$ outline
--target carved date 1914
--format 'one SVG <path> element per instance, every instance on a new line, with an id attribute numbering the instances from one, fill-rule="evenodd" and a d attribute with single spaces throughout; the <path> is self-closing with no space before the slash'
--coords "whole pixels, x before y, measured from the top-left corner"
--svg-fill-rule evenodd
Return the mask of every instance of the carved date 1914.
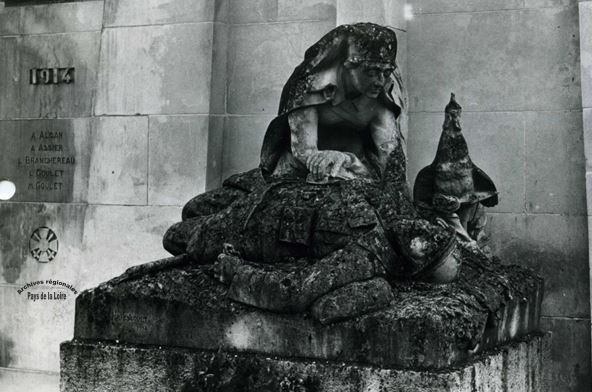
<path id="1" fill-rule="evenodd" d="M 30 84 L 34 85 L 45 84 L 70 84 L 74 82 L 74 77 L 75 67 L 69 67 L 67 68 L 36 68 L 30 69 L 29 76 Z"/>

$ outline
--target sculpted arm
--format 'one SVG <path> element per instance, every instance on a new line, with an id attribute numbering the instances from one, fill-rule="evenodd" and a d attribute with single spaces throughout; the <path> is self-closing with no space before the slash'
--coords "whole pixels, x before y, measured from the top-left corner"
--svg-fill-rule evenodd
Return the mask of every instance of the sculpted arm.
<path id="1" fill-rule="evenodd" d="M 398 144 L 402 142 L 400 133 L 396 119 L 395 114 L 391 111 L 385 108 L 383 108 L 377 115 L 371 123 L 370 126 L 371 137 L 377 148 L 377 153 L 378 159 L 382 167 L 384 168 L 389 155 Z"/>
<path id="2" fill-rule="evenodd" d="M 296 110 L 288 115 L 288 120 L 291 132 L 291 150 L 295 158 L 306 166 L 315 181 L 324 181 L 329 177 L 336 177 L 342 167 L 348 167 L 352 162 L 350 155 L 339 151 L 327 150 L 318 151 L 318 113 L 315 106 Z"/>
<path id="3" fill-rule="evenodd" d="M 318 151 L 317 143 L 318 137 L 318 114 L 315 107 L 309 107 L 307 108 L 299 109 L 292 112 L 288 115 L 288 120 L 291 132 L 291 148 L 293 156 L 305 165 L 308 158 Z"/>

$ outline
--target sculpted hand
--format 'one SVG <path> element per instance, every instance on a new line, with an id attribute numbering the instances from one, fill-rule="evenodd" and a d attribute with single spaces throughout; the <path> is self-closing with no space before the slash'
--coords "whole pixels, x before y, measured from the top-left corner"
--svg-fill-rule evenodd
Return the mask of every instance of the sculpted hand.
<path id="1" fill-rule="evenodd" d="M 329 177 L 336 177 L 342 167 L 346 167 L 351 163 L 349 155 L 339 151 L 329 150 L 316 151 L 306 159 L 306 165 L 314 180 L 321 181 Z"/>

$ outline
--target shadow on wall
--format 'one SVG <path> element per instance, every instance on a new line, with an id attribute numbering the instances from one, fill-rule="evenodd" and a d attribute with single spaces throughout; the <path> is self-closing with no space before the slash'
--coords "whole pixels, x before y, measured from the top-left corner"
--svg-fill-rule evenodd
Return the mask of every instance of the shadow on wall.
<path id="1" fill-rule="evenodd" d="M 12 354 L 14 347 L 14 342 L 9 338 L 0 333 L 0 367 L 9 367 L 13 362 L 13 358 Z"/>

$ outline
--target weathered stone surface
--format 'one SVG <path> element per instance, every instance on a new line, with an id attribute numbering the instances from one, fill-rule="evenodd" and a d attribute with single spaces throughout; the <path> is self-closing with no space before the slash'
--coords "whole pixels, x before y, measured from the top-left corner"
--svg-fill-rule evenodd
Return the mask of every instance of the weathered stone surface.
<path id="1" fill-rule="evenodd" d="M 2 385 L 6 390 L 15 391 L 31 391 L 33 390 L 37 392 L 59 392 L 59 373 L 34 372 L 20 369 L 18 370 L 8 369 L 0 369 L 0 377 L 2 380 Z"/>
<path id="2" fill-rule="evenodd" d="M 278 0 L 277 11 L 277 21 L 284 21 L 307 20 L 318 20 L 335 21 L 336 11 L 336 0 L 304 0 L 296 3 L 290 0 Z M 371 20 L 363 20 L 367 22 Z"/>
<path id="3" fill-rule="evenodd" d="M 20 33 L 28 34 L 65 33 L 83 31 L 100 31 L 102 27 L 103 15 L 103 1 L 86 1 L 80 2 L 40 5 L 23 7 L 21 26 Z"/>
<path id="4" fill-rule="evenodd" d="M 407 71 L 407 58 L 408 54 L 407 50 L 408 46 L 407 31 L 397 31 L 398 44 L 397 57 L 397 64 L 401 71 L 403 78 L 403 84 L 407 89 L 407 95 L 409 88 L 408 78 L 409 74 Z M 406 126 L 402 126 L 402 131 L 407 132 L 408 130 L 407 124 L 403 124 Z M 405 132 L 404 135 L 406 141 L 408 136 Z M 409 114 L 407 112 L 407 117 Z M 406 108 L 409 109 L 409 107 Z"/>
<path id="5" fill-rule="evenodd" d="M 328 324 L 356 316 L 365 312 L 372 312 L 385 307 L 395 298 L 391 288 L 387 281 L 382 278 L 375 278 L 368 281 L 356 282 L 333 291 L 318 299 L 312 306 L 311 311 L 315 318 L 323 324 Z"/>
<path id="6" fill-rule="evenodd" d="M 83 202 L 87 200 L 90 154 L 90 141 L 92 125 L 90 119 L 75 119 L 0 121 L 0 177 L 12 180 L 16 186 L 16 192 L 13 201 L 39 202 Z"/>
<path id="7" fill-rule="evenodd" d="M 206 190 L 210 190 L 221 186 L 222 182 L 223 157 L 222 154 L 224 142 L 224 131 L 226 123 L 226 117 L 220 116 L 209 116 L 209 128 L 207 156 L 206 181 Z"/>
<path id="8" fill-rule="evenodd" d="M 227 69 L 229 34 L 229 25 L 224 23 L 215 23 L 213 34 L 212 71 L 210 93 L 210 107 L 209 114 L 226 114 L 227 88 L 227 80 L 228 74 Z"/>
<path id="9" fill-rule="evenodd" d="M 105 3 L 105 26 L 107 27 L 182 23 L 195 22 L 207 22 L 214 21 L 218 4 L 224 2 L 218 0 L 214 1 L 210 0 L 107 0 Z"/>
<path id="10" fill-rule="evenodd" d="M 150 116 L 149 142 L 148 195 L 148 205 L 181 205 L 195 195 L 204 192 L 206 187 L 206 175 L 208 163 L 209 126 L 210 120 L 209 116 Z"/>
<path id="11" fill-rule="evenodd" d="M 500 351 L 489 354 L 491 355 L 482 357 L 481 361 L 476 362 L 473 366 L 474 372 L 475 387 L 474 390 L 481 392 L 494 392 L 503 391 L 505 386 L 505 377 L 507 380 L 507 374 L 504 378 L 504 361 L 505 353 Z"/>
<path id="12" fill-rule="evenodd" d="M 21 14 L 22 10 L 20 7 L 16 8 L 4 8 L 3 10 L 1 5 L 0 8 L 0 35 L 12 35 L 20 33 L 21 19 Z"/>
<path id="13" fill-rule="evenodd" d="M 369 2 L 362 2 L 354 0 L 336 0 L 336 10 L 337 8 L 336 25 L 364 22 L 370 22 L 385 25 L 402 30 L 406 30 L 406 22 L 404 18 L 404 9 L 405 1 L 401 0 L 380 0 Z"/>
<path id="14" fill-rule="evenodd" d="M 268 125 L 274 117 L 265 115 L 266 116 L 231 116 L 227 118 L 224 128 L 224 139 L 222 159 L 223 159 L 222 170 L 222 178 L 226 178 L 231 175 L 242 172 L 247 168 L 254 168 L 259 166 L 261 145 Z"/>
<path id="15" fill-rule="evenodd" d="M 426 14 L 418 16 L 408 27 L 408 44 L 413 52 L 408 61 L 411 111 L 440 111 L 441 102 L 445 102 L 451 91 L 469 98 L 464 106 L 467 111 L 506 111 L 575 109 L 581 106 L 580 90 L 579 41 L 577 27 L 577 8 L 545 8 L 524 10 L 463 13 Z"/>
<path id="16" fill-rule="evenodd" d="M 368 363 L 382 366 L 425 367 L 443 368 L 471 357 L 469 350 L 481 351 L 538 328 L 537 286 L 532 279 L 515 267 L 509 267 L 503 271 L 473 274 L 468 266 L 457 283 L 445 286 L 403 283 L 395 284 L 395 299 L 388 308 L 346 321 L 325 326 L 299 313 L 294 314 L 260 311 L 229 300 L 226 296 L 227 288 L 209 275 L 212 267 L 187 267 L 159 271 L 156 275 L 143 273 L 138 276 L 122 276 L 77 297 L 75 339 L 89 339 L 116 340 L 133 344 L 146 344 L 207 349 L 224 349 L 278 355 Z M 500 318 L 490 319 L 485 325 L 489 312 L 499 312 Z M 502 278 L 497 284 L 494 274 L 501 274 Z"/>
<path id="17" fill-rule="evenodd" d="M 582 113 L 583 123 L 582 122 L 583 128 L 584 150 L 586 171 L 592 171 L 592 108 L 584 108 Z M 588 204 L 588 206 L 592 206 L 592 204 Z"/>
<path id="18" fill-rule="evenodd" d="M 105 29 L 102 36 L 101 60 L 95 110 L 95 114 L 207 114 L 210 108 L 210 92 L 212 68 L 213 23 L 201 23 L 197 24 L 184 24 Z"/>
<path id="19" fill-rule="evenodd" d="M 551 7 L 558 7 L 577 6 L 578 2 L 584 2 L 589 0 L 524 0 L 524 8 Z"/>
<path id="20" fill-rule="evenodd" d="M 3 310 L 0 315 L 0 356 L 3 360 L 3 367 L 34 369 L 45 371 L 59 371 L 59 344 L 72 336 L 74 319 L 75 296 L 69 289 L 55 289 L 51 286 L 37 286 L 24 292 L 19 295 L 17 291 L 20 287 L 0 285 L 0 304 Z M 33 301 L 28 299 L 28 293 L 35 294 L 51 292 L 52 294 L 63 293 L 67 297 L 63 300 L 55 300 Z M 59 274 L 42 273 L 43 277 L 35 280 L 57 278 Z"/>
<path id="21" fill-rule="evenodd" d="M 592 172 L 586 172 L 586 190 L 587 206 L 592 206 Z M 592 208 L 591 208 L 589 209 L 588 210 L 588 217 L 590 217 Z"/>
<path id="22" fill-rule="evenodd" d="M 90 206 L 84 221 L 84 230 L 83 243 L 84 257 L 68 258 L 68 260 L 79 260 L 80 264 L 77 266 L 78 280 L 78 288 L 83 289 L 94 287 L 106 279 L 119 274 L 127 268 L 139 263 L 138 254 L 149 255 L 154 258 L 166 258 L 167 254 L 162 247 L 162 236 L 168 226 L 177 219 L 179 214 L 178 207 L 156 206 L 133 207 L 125 206 L 99 206 Z M 100 265 L 95 262 L 101 260 Z"/>
<path id="23" fill-rule="evenodd" d="M 415 14 L 449 13 L 464 12 L 488 11 L 501 10 L 508 10 L 523 8 L 524 0 L 450 0 L 446 1 L 430 0 L 412 0 L 408 2 L 413 6 L 413 10 Z M 540 0 L 535 1 L 540 2 Z"/>
<path id="24" fill-rule="evenodd" d="M 18 59 L 15 55 L 4 55 L 0 57 L 0 66 L 3 71 L 3 75 L 0 75 L 0 91 L 14 91 L 14 78 L 18 78 L 20 70 L 19 68 Z M 10 53 L 14 54 L 16 52 L 17 42 L 17 37 L 0 37 L 0 53 Z M 13 103 L 7 100 L 0 100 L 0 119 L 6 118 L 13 104 Z"/>
<path id="25" fill-rule="evenodd" d="M 539 110 L 578 109 L 582 108 L 580 54 L 579 49 L 580 45 L 578 23 L 578 10 L 576 6 L 567 8 L 543 8 L 524 11 L 522 18 L 523 22 L 521 34 L 525 46 L 519 56 L 525 62 L 522 69 L 524 80 L 522 95 L 525 99 L 524 108 Z"/>
<path id="26" fill-rule="evenodd" d="M 234 24 L 255 23 L 275 21 L 277 17 L 278 4 L 278 0 L 254 0 L 247 2 L 239 0 L 230 0 L 230 14 L 229 18 L 230 22 Z"/>
<path id="27" fill-rule="evenodd" d="M 91 144 L 91 160 L 89 174 L 89 184 L 88 199 L 89 203 L 108 204 L 128 204 L 143 205 L 147 204 L 148 140 L 148 117 L 102 117 L 94 119 L 94 127 Z"/>
<path id="28" fill-rule="evenodd" d="M 404 392 L 466 392 L 487 391 L 485 386 L 494 384 L 501 375 L 489 364 L 496 363 L 498 357 L 503 357 L 501 373 L 507 375 L 500 384 L 502 388 L 516 392 L 547 392 L 546 388 L 532 389 L 528 384 L 516 389 L 507 389 L 513 379 L 522 368 L 517 368 L 511 360 L 517 351 L 527 349 L 529 362 L 543 362 L 545 358 L 542 348 L 549 337 L 536 335 L 521 343 L 504 346 L 499 353 L 488 353 L 458 368 L 439 372 L 381 369 L 372 367 L 321 361 L 292 360 L 252 355 L 169 348 L 144 347 L 98 342 L 91 343 L 74 341 L 62 344 L 62 368 L 61 379 L 63 392 L 70 392 L 82 390 L 95 391 L 107 389 L 125 392 L 150 389 L 189 390 L 206 388 L 213 391 L 231 390 L 239 385 L 247 391 L 303 391 L 326 392 L 340 391 L 347 392 L 390 390 Z M 525 368 L 533 381 L 538 382 L 543 378 L 544 369 L 537 366 Z M 477 368 L 483 369 L 478 374 Z"/>
<path id="29" fill-rule="evenodd" d="M 474 162 L 490 176 L 498 188 L 500 201 L 498 205 L 490 209 L 486 212 L 522 212 L 524 208 L 524 133 L 523 116 L 519 113 L 470 113 L 463 113 L 463 133 L 468 144 L 469 152 Z M 439 138 L 442 128 L 443 114 L 411 113 L 409 120 L 409 134 L 407 145 L 407 155 L 409 159 L 408 179 L 412 185 L 420 169 L 431 163 L 435 155 Z"/>
<path id="30" fill-rule="evenodd" d="M 0 44 L 3 56 L 7 58 L 4 70 L 0 75 L 0 88 L 12 99 L 4 101 L 0 108 L 0 118 L 41 118 L 64 117 L 86 117 L 91 115 L 91 103 L 96 84 L 99 38 L 99 32 L 81 32 L 55 35 L 29 35 L 8 39 L 2 39 Z M 74 83 L 53 85 L 32 85 L 29 81 L 29 69 L 46 67 L 75 67 Z"/>
<path id="31" fill-rule="evenodd" d="M 592 108 L 592 43 L 589 38 L 592 34 L 592 3 L 588 1 L 579 2 L 579 17 L 580 37 L 581 75 L 582 97 L 582 107 L 587 108 Z"/>
<path id="32" fill-rule="evenodd" d="M 545 297 L 543 301 L 543 315 L 562 317 L 588 317 L 590 313 L 589 304 L 589 280 L 587 220 L 585 216 L 567 216 L 540 214 L 531 215 L 515 214 L 492 214 L 489 221 L 490 225 L 487 231 L 490 235 L 490 241 L 493 252 L 507 263 L 523 265 L 531 268 L 545 279 Z"/>
<path id="33" fill-rule="evenodd" d="M 0 282 L 19 285 L 40 279 L 54 278 L 70 283 L 80 290 L 95 286 L 103 281 L 121 273 L 127 268 L 138 263 L 137 254 L 149 254 L 155 258 L 167 256 L 161 245 L 162 234 L 179 216 L 178 207 L 89 206 L 85 204 L 47 204 L 25 203 L 2 203 L 0 207 L 1 222 L 18 222 L 14 225 L 5 225 L 0 227 L 0 234 L 3 240 L 0 244 Z M 56 234 L 59 242 L 58 253 L 54 260 L 46 264 L 39 263 L 30 255 L 28 243 L 33 231 L 40 226 L 50 227 Z"/>
<path id="34" fill-rule="evenodd" d="M 582 392 L 590 391 L 592 387 L 592 374 L 589 351 L 590 343 L 590 319 L 545 318 L 541 320 L 544 329 L 552 331 L 550 360 L 545 364 L 547 379 L 550 385 L 550 391 Z"/>
<path id="35" fill-rule="evenodd" d="M 73 266 L 68 260 L 76 260 L 80 258 L 84 223 L 87 205 L 19 203 L 1 203 L 0 208 L 1 222 L 14 222 L 14 224 L 0 226 L 1 235 L 3 239 L 0 243 L 0 283 L 19 284 L 54 277 L 72 281 L 78 265 Z M 31 256 L 29 248 L 29 240 L 34 231 L 41 226 L 48 227 L 54 231 L 58 238 L 59 244 L 58 253 L 52 262 L 46 263 L 39 263 Z M 79 284 L 73 280 L 72 284 Z"/>
<path id="36" fill-rule="evenodd" d="M 334 22 L 325 21 L 321 22 L 300 22 L 276 24 L 262 24 L 232 25 L 230 33 L 230 55 L 228 61 L 229 66 L 228 95 L 227 109 L 230 114 L 276 114 L 281 91 L 292 70 L 302 61 L 305 50 L 334 27 Z M 260 61 L 273 56 L 274 61 Z"/>
<path id="37" fill-rule="evenodd" d="M 526 208 L 528 212 L 539 213 L 586 214 L 586 202 L 584 177 L 585 173 L 584 142 L 582 128 L 582 115 L 580 111 L 566 112 L 525 113 L 526 143 Z"/>

